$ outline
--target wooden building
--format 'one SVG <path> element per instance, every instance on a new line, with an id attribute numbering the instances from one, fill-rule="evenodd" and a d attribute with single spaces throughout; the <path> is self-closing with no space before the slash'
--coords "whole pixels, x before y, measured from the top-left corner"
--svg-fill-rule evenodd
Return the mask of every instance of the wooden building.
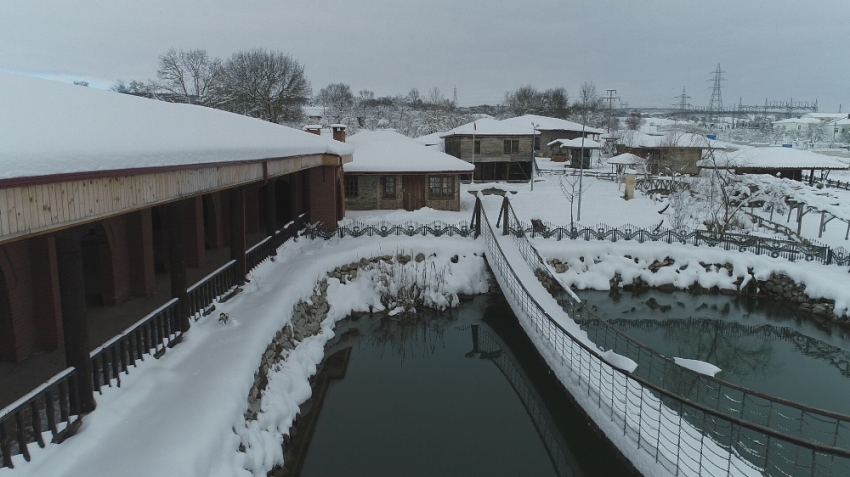
<path id="1" fill-rule="evenodd" d="M 675 131 L 662 135 L 655 135 L 629 130 L 618 137 L 615 147 L 616 154 L 632 153 L 646 160 L 647 173 L 656 174 L 670 174 L 674 173 L 696 175 L 699 171 L 698 162 L 702 159 L 704 151 L 714 148 L 713 142 L 703 136 Z"/>
<path id="2" fill-rule="evenodd" d="M 535 134 L 530 127 L 517 127 L 492 119 L 482 119 L 453 129 L 443 134 L 446 153 L 474 165 L 474 180 L 479 181 L 527 181 L 531 179 L 533 138 Z M 470 175 L 465 175 L 464 179 L 468 179 Z"/>
<path id="3" fill-rule="evenodd" d="M 269 235 L 302 213 L 309 213 L 312 221 L 334 226 L 344 215 L 342 166 L 352 158 L 353 148 L 343 143 L 263 121 L 203 107 L 169 103 L 0 72 L 0 90 L 16 93 L 0 95 L 0 120 L 4 139 L 0 143 L 0 360 L 18 362 L 37 352 L 64 350 L 65 364 L 90 373 L 89 351 L 143 316 L 128 314 L 125 310 L 154 309 L 174 297 L 185 303 L 191 277 L 202 277 L 233 259 L 244 280 L 247 245 Z"/>
<path id="4" fill-rule="evenodd" d="M 570 162 L 570 167 L 577 168 L 591 168 L 593 152 L 601 149 L 601 144 L 590 139 L 580 137 L 573 139 L 558 139 L 548 143 L 549 153 L 552 162 Z"/>
<path id="5" fill-rule="evenodd" d="M 356 147 L 353 161 L 345 165 L 345 197 L 347 210 L 395 209 L 416 210 L 423 207 L 429 207 L 434 209 L 460 211 L 460 174 L 469 174 L 474 170 L 471 164 L 426 146 L 393 131 L 362 131 L 349 138 L 349 143 Z"/>
<path id="6" fill-rule="evenodd" d="M 595 141 L 599 141 L 600 136 L 604 131 L 600 129 L 587 126 L 575 122 L 557 118 L 535 115 L 525 115 L 507 119 L 500 122 L 518 128 L 535 129 L 539 134 L 535 137 L 534 148 L 535 153 L 539 155 L 549 152 L 546 146 L 557 140 L 566 140 L 584 137 Z M 553 162 L 558 162 L 553 158 Z"/>

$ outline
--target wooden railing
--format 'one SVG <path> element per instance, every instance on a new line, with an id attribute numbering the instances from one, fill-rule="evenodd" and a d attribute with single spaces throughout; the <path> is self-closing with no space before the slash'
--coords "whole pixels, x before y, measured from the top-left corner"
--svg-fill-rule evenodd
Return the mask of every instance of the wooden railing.
<path id="1" fill-rule="evenodd" d="M 78 376 L 75 368 L 71 367 L 64 370 L 23 397 L 0 411 L 0 467 L 14 467 L 13 457 L 21 454 L 26 461 L 30 461 L 31 457 L 28 446 L 36 442 L 42 449 L 46 444 L 44 433 L 51 432 L 51 442 L 60 442 L 75 433 L 81 423 L 81 418 L 76 408 L 78 400 Z"/>

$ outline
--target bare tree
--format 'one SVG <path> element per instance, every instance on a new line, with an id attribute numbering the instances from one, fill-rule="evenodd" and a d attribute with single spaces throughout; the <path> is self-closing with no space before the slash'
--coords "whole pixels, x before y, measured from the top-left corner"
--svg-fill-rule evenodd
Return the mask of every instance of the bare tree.
<path id="1" fill-rule="evenodd" d="M 335 83 L 327 86 L 319 91 L 315 98 L 315 101 L 326 107 L 326 113 L 332 121 L 337 123 L 341 122 L 343 118 L 353 115 L 353 108 L 355 103 L 355 99 L 350 87 L 342 83 Z"/>
<path id="2" fill-rule="evenodd" d="M 171 100 L 192 104 L 213 105 L 210 95 L 218 85 L 221 74 L 221 62 L 217 59 L 210 59 L 204 49 L 196 49 L 187 51 L 171 49 L 159 58 L 159 66 L 157 72 L 156 88 L 160 94 L 164 94 L 172 96 Z"/>
<path id="3" fill-rule="evenodd" d="M 580 181 L 579 176 L 575 175 L 564 174 L 559 177 L 559 185 L 563 195 L 570 202 L 570 226 L 573 227 L 574 221 L 574 203 L 578 197 L 589 189 L 590 185 L 590 182 L 583 184 L 580 188 Z"/>
<path id="4" fill-rule="evenodd" d="M 220 108 L 276 123 L 295 122 L 303 117 L 302 107 L 306 105 L 311 95 L 310 85 L 305 76 L 303 66 L 290 56 L 281 52 L 262 49 L 236 52 L 223 64 L 219 91 L 221 98 Z"/>
<path id="5" fill-rule="evenodd" d="M 625 121 L 626 126 L 628 130 L 632 130 L 635 131 L 639 129 L 645 122 L 640 112 L 635 111 L 629 114 Z"/>

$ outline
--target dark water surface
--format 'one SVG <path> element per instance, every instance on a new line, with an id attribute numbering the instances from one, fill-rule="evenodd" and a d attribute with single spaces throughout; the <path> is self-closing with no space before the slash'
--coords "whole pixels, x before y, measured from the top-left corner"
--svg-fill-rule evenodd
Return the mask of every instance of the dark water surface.
<path id="1" fill-rule="evenodd" d="M 722 369 L 716 377 L 748 388 L 795 401 L 814 407 L 850 415 L 850 341 L 844 331 L 826 330 L 796 314 L 795 310 L 775 301 L 719 295 L 694 295 L 684 292 L 664 293 L 650 290 L 639 294 L 621 293 L 616 299 L 604 291 L 583 291 L 576 293 L 593 312 L 616 326 L 635 339 L 669 357 L 677 357 L 707 361 Z"/>
<path id="2" fill-rule="evenodd" d="M 338 323 L 335 338 L 327 345 L 324 377 L 320 374 L 310 409 L 300 421 L 293 446 L 301 445 L 294 474 L 306 476 L 619 476 L 630 475 L 606 441 L 595 434 L 534 350 L 503 298 L 480 297 L 445 315 L 420 316 L 419 322 L 406 326 L 386 318 L 363 317 Z M 304 429 L 304 423 L 312 419 L 313 424 Z"/>

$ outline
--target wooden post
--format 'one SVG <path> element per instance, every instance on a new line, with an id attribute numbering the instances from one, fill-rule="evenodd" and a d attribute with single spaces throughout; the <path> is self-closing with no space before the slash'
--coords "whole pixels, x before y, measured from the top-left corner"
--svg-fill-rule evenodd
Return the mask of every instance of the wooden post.
<path id="1" fill-rule="evenodd" d="M 818 238 L 821 238 L 823 232 L 825 228 L 825 217 L 826 211 L 822 211 L 821 214 L 821 218 L 820 222 Z"/>
<path id="2" fill-rule="evenodd" d="M 186 240 L 185 201 L 179 201 L 167 205 L 167 215 L 170 275 L 171 289 L 171 297 L 179 300 L 178 306 L 181 329 L 184 333 L 189 329 L 189 308 L 187 286 L 187 263 Z"/>
<path id="3" fill-rule="evenodd" d="M 82 251 L 79 237 L 72 233 L 57 235 L 55 241 L 64 337 L 66 365 L 76 368 L 79 392 L 76 403 L 72 402 L 72 405 L 80 415 L 92 412 L 96 406 L 92 384 L 92 366 L 89 354 L 90 352 L 88 326 L 85 297 L 85 285 L 83 271 Z"/>
<path id="4" fill-rule="evenodd" d="M 474 238 L 479 238 L 481 231 L 481 203 L 480 198 L 476 197 L 476 201 L 475 203 L 473 215 L 474 227 Z"/>
<path id="5" fill-rule="evenodd" d="M 797 234 L 799 235 L 801 232 L 802 223 L 803 211 L 804 205 L 800 204 L 798 209 L 797 226 Z"/>
<path id="6" fill-rule="evenodd" d="M 509 224 L 510 220 L 509 215 L 509 200 L 506 195 L 503 200 L 502 209 L 502 219 L 503 235 L 508 235 L 510 232 L 510 228 Z"/>
<path id="7" fill-rule="evenodd" d="M 238 285 L 244 284 L 247 273 L 246 266 L 246 249 L 245 226 L 245 211 L 244 188 L 240 187 L 236 187 L 229 190 L 230 212 L 230 245 L 231 259 L 237 261 Z"/>

